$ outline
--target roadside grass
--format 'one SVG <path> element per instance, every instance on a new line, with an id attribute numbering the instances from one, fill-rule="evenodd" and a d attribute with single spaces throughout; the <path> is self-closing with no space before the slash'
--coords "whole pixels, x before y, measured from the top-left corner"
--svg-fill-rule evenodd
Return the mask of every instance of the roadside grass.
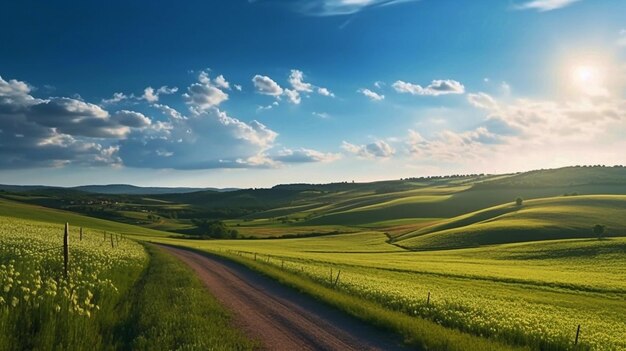
<path id="1" fill-rule="evenodd" d="M 156 247 L 147 244 L 146 248 L 150 256 L 151 262 L 129 301 L 132 302 L 129 313 L 131 317 L 129 325 L 132 340 L 127 345 L 129 349 L 150 351 L 155 350 L 252 350 L 258 347 L 257 343 L 249 339 L 241 332 L 233 327 L 229 313 L 211 296 L 192 270 L 180 261 Z"/>
<path id="2" fill-rule="evenodd" d="M 530 348 L 519 346 L 514 346 L 465 333 L 455 329 L 447 328 L 431 321 L 419 318 L 415 318 L 402 313 L 385 308 L 374 302 L 319 284 L 319 282 L 293 272 L 287 271 L 271 264 L 255 260 L 224 251 L 217 253 L 220 255 L 270 277 L 285 285 L 296 289 L 341 310 L 382 329 L 391 331 L 403 337 L 405 343 L 422 350 L 458 351 L 471 350 L 530 350 Z M 195 250 L 201 253 L 207 252 Z"/>
<path id="3" fill-rule="evenodd" d="M 117 306 L 122 303 L 148 262 L 146 253 L 141 245 L 128 239 L 117 242 L 114 248 L 100 236 L 87 229 L 81 241 L 76 227 L 70 227 L 70 259 L 67 279 L 63 273 L 62 243 L 64 227 L 60 225 L 0 216 L 0 350 L 116 350 L 120 344 L 116 336 L 116 328 L 123 316 L 118 313 Z"/>
<path id="4" fill-rule="evenodd" d="M 70 225 L 70 254 L 68 278 L 64 278 L 62 249 L 64 225 L 19 218 L 0 216 L 0 351 L 27 350 L 67 350 L 71 351 L 94 350 L 250 350 L 258 346 L 230 324 L 230 317 L 209 293 L 191 270 L 183 263 L 154 247 L 142 245 L 111 231 L 105 238 L 101 232 L 85 226 L 81 240 L 78 227 Z M 78 216 L 69 216 L 61 211 L 50 212 L 40 213 L 32 212 L 27 215 L 32 218 L 46 219 L 51 215 L 64 215 L 63 220 L 81 219 L 83 224 L 107 222 Z M 17 210 L 38 209 L 34 206 L 25 206 Z M 112 248 L 111 234 L 115 237 Z"/>
<path id="5" fill-rule="evenodd" d="M 171 245 L 182 246 L 226 256 L 286 281 L 294 277 L 307 282 L 301 290 L 311 290 L 315 285 L 358 300 L 362 306 L 373 306 L 401 319 L 394 322 L 382 317 L 378 321 L 361 310 L 356 316 L 383 327 L 387 324 L 395 331 L 404 335 L 414 335 L 416 342 L 431 346 L 428 336 L 431 332 L 411 331 L 406 334 L 398 325 L 412 319 L 424 320 L 440 327 L 507 344 L 544 350 L 573 350 L 573 338 L 578 324 L 583 325 L 579 349 L 615 350 L 626 347 L 622 336 L 626 331 L 626 305 L 622 304 L 626 296 L 626 238 L 560 240 L 510 244 L 457 250 L 410 252 L 388 244 L 385 235 L 379 232 L 360 233 L 312 238 L 273 240 L 241 240 L 183 241 L 171 238 L 154 239 Z M 352 314 L 351 302 L 319 293 L 311 294 Z M 341 275 L 336 287 L 328 282 L 331 268 L 335 276 L 340 269 Z M 408 328 L 429 328 L 428 323 Z M 429 305 L 426 299 L 430 291 L 432 295 Z"/>

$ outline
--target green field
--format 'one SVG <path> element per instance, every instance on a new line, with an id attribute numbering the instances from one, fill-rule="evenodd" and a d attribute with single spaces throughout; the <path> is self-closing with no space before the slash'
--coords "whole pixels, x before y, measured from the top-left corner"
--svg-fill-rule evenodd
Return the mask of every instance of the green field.
<path id="1" fill-rule="evenodd" d="M 0 215 L 0 350 L 32 349 L 41 350 L 97 350 L 216 349 L 225 348 L 243 350 L 253 349 L 256 345 L 231 326 L 229 314 L 213 299 L 188 267 L 156 249 L 148 247 L 148 253 L 141 244 L 116 232 L 105 233 L 102 229 L 120 229 L 126 233 L 153 233 L 142 228 L 83 217 L 71 213 L 4 202 Z M 70 255 L 68 275 L 64 276 L 62 248 L 64 226 L 58 223 L 67 220 L 84 226 L 82 240 L 77 227 L 70 226 Z"/>
<path id="2" fill-rule="evenodd" d="M 460 176 L 358 184 L 288 185 L 270 189 L 166 195 L 132 199 L 133 209 L 123 212 L 124 224 L 36 206 L 32 202 L 67 203 L 68 197 L 6 194 L 0 200 L 0 214 L 25 226 L 41 221 L 59 224 L 69 221 L 96 233 L 99 239 L 104 231 L 124 233 L 130 238 L 191 248 L 235 260 L 382 328 L 389 329 L 403 336 L 407 343 L 431 350 L 496 350 L 515 349 L 548 350 L 626 350 L 626 172 L 624 168 L 592 167 L 574 167 L 496 176 Z M 239 240 L 192 240 L 175 232 L 189 227 L 192 219 L 174 215 L 140 227 L 128 224 L 129 219 L 143 221 L 158 208 L 216 215 L 239 234 Z M 168 274 L 161 266 L 175 263 L 151 248 L 152 268 L 147 271 Z M 180 283 L 190 287 L 194 301 L 201 298 L 193 279 Z M 147 309 L 139 314 L 153 316 L 143 322 L 159 320 L 158 309 Z M 252 345 L 235 334 L 229 340 L 245 348 Z M 155 277 L 143 282 L 143 286 L 156 286 L 158 279 L 175 279 L 171 276 L 164 278 Z M 143 333 L 145 346 L 158 336 Z M 606 227 L 601 235 L 591 229 L 598 223 Z M 573 344 L 578 324 L 581 329 L 578 346 Z M 162 300 L 174 298 L 156 294 L 149 299 Z M 517 196 L 524 199 L 521 205 L 514 204 Z M 184 338 L 193 338 L 201 332 L 192 332 Z M 171 232 L 155 230 L 148 227 L 167 229 Z M 192 313 L 182 308 L 180 314 Z"/>

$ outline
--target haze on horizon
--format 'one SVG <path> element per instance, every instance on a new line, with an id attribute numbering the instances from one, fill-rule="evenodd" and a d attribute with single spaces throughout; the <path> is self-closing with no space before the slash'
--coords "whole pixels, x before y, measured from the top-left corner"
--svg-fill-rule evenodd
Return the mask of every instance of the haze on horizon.
<path id="1" fill-rule="evenodd" d="M 21 1 L 5 5 L 0 17 L 0 184 L 37 184 L 66 186 L 121 183 L 148 186 L 221 187 L 266 187 L 281 183 L 363 181 L 462 173 L 501 173 L 584 164 L 626 164 L 626 2 L 617 0 L 541 0 L 452 2 L 396 0 L 231 1 L 141 5 L 115 0 L 105 4 Z"/>

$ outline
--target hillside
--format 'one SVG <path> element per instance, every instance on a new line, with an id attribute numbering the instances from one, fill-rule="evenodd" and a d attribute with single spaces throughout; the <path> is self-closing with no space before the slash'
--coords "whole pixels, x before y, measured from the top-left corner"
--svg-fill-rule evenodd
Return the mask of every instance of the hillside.
<path id="1" fill-rule="evenodd" d="M 84 216 L 71 212 L 54 209 L 12 201 L 0 198 L 0 216 L 10 217 L 52 223 L 61 225 L 67 222 L 74 226 L 82 226 L 104 231 L 113 231 L 122 234 L 163 237 L 174 235 L 170 233 L 117 222 Z"/>
<path id="2" fill-rule="evenodd" d="M 605 236 L 626 236 L 626 195 L 594 195 L 592 196 L 568 196 L 525 201 L 521 207 L 511 202 L 506 204 L 455 217 L 409 233 L 396 238 L 395 244 L 412 249 L 442 249 L 463 248 L 497 244 L 545 240 L 581 238 L 594 238 L 598 236 L 591 231 L 595 224 L 607 225 Z"/>

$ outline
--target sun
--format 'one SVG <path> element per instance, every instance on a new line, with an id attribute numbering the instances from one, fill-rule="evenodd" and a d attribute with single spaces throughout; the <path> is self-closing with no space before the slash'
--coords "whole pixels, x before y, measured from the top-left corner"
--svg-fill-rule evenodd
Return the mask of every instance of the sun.
<path id="1" fill-rule="evenodd" d="M 573 68 L 573 76 L 574 80 L 580 83 L 589 83 L 593 81 L 597 76 L 597 68 L 593 66 L 585 65 L 580 65 Z"/>
<path id="2" fill-rule="evenodd" d="M 604 67 L 601 65 L 584 63 L 586 64 L 577 64 L 570 67 L 571 82 L 570 85 L 578 91 L 588 95 L 606 95 L 607 92 L 606 87 L 606 76 Z"/>

